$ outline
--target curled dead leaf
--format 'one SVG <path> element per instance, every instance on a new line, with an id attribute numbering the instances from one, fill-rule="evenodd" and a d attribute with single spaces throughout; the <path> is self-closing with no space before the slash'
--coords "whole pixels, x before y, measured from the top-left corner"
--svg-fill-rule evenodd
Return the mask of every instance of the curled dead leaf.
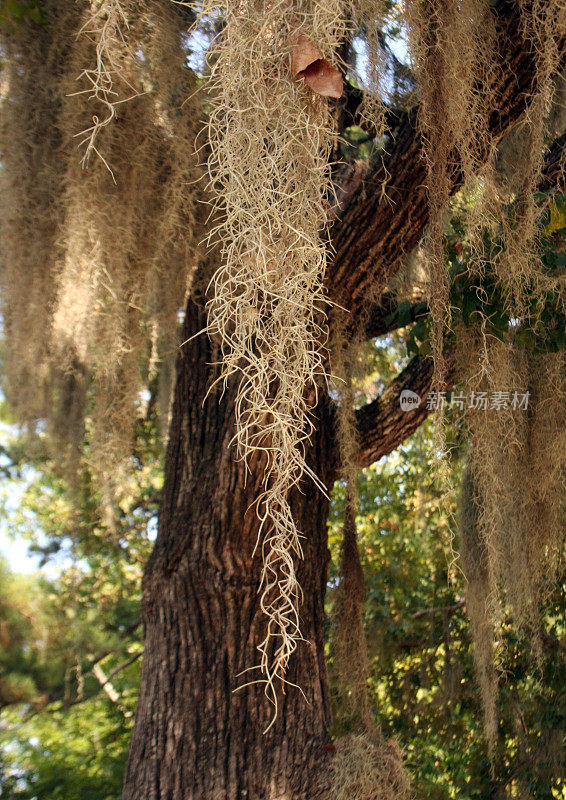
<path id="1" fill-rule="evenodd" d="M 325 97 L 340 98 L 343 92 L 343 80 L 340 71 L 333 65 L 325 59 L 320 59 L 311 63 L 307 68 L 297 75 L 297 79 L 302 79 L 311 89 L 315 93 Z"/>
<path id="2" fill-rule="evenodd" d="M 309 65 L 318 60 L 322 59 L 322 54 L 311 42 L 306 36 L 299 34 L 294 36 L 292 40 L 291 63 L 291 73 L 293 77 L 298 77 L 299 73 L 303 72 Z"/>
<path id="3" fill-rule="evenodd" d="M 306 36 L 299 34 L 293 38 L 290 67 L 292 76 L 298 80 L 304 80 L 305 84 L 315 93 L 322 96 L 337 98 L 343 94 L 343 80 L 339 69 L 322 57 L 321 53 Z"/>

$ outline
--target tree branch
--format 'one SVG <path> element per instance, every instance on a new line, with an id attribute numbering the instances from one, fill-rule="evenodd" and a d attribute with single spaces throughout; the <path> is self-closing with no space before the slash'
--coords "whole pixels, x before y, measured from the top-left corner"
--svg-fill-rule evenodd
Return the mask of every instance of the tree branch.
<path id="1" fill-rule="evenodd" d="M 112 684 L 110 680 L 106 675 L 98 663 L 93 666 L 93 673 L 99 682 L 101 689 L 103 689 L 109 698 L 113 703 L 117 703 L 120 699 L 120 696 Z"/>
<path id="2" fill-rule="evenodd" d="M 443 606 L 421 609 L 411 615 L 411 619 L 415 619 L 424 616 L 433 616 L 437 614 L 452 614 L 465 606 L 465 600 L 463 599 L 454 604 Z"/>
<path id="3" fill-rule="evenodd" d="M 419 318 L 429 313 L 428 307 L 423 297 L 415 297 L 403 307 L 393 292 L 385 292 L 379 302 L 372 306 L 368 319 L 365 332 L 368 339 L 380 337 L 413 323 Z"/>
<path id="4" fill-rule="evenodd" d="M 356 412 L 357 428 L 360 445 L 359 456 L 359 468 L 366 468 L 394 450 L 417 429 L 428 416 L 430 412 L 426 407 L 426 398 L 430 390 L 433 376 L 433 359 L 427 356 L 416 356 L 379 397 Z M 401 392 L 406 389 L 413 391 L 422 399 L 418 407 L 407 410 L 402 409 L 400 403 Z M 452 365 L 448 363 L 445 387 L 447 391 L 454 383 L 454 370 Z"/>
<path id="5" fill-rule="evenodd" d="M 391 384 L 380 397 L 357 412 L 358 436 L 361 444 L 360 455 L 362 468 L 368 466 L 394 450 L 414 432 L 427 417 L 429 412 L 426 408 L 426 398 L 432 381 L 433 363 L 431 358 L 416 356 Z M 373 307 L 366 326 L 368 338 L 380 336 L 414 321 L 427 311 L 420 301 L 406 308 L 404 313 L 390 319 L 399 309 L 393 293 L 388 292 L 383 295 L 380 302 Z M 540 189 L 547 191 L 564 181 L 563 156 L 566 145 L 566 133 L 562 133 L 551 145 L 547 153 Z M 422 401 L 416 410 L 402 411 L 400 404 L 400 394 L 405 389 L 409 389 L 419 395 Z M 449 354 L 447 354 L 447 370 L 444 389 L 448 391 L 455 382 L 455 371 Z"/>
<path id="6" fill-rule="evenodd" d="M 327 269 L 326 284 L 329 298 L 350 311 L 352 322 L 349 330 L 354 330 L 375 290 L 384 286 L 422 237 L 429 219 L 426 185 L 426 167 L 422 156 L 416 111 L 412 110 L 399 117 L 391 129 L 387 153 L 364 179 L 363 170 L 357 169 L 357 188 L 350 187 L 346 193 L 345 207 L 331 232 L 334 256 Z M 497 140 L 518 120 L 527 107 L 536 73 L 533 60 L 532 44 L 523 38 L 518 3 L 511 0 L 498 0 L 493 9 L 498 28 L 502 68 L 498 72 L 493 94 L 494 100 L 489 119 L 492 136 Z M 459 188 L 463 176 L 456 167 L 453 174 L 453 192 Z"/>
<path id="7" fill-rule="evenodd" d="M 125 643 L 116 648 L 106 649 L 95 656 L 90 654 L 87 657 L 91 664 L 94 665 L 102 661 L 109 655 L 117 652 L 125 647 L 127 643 Z M 118 631 L 120 638 L 124 639 L 136 631 L 138 627 L 143 623 L 140 617 L 132 622 L 129 626 L 122 631 Z"/>

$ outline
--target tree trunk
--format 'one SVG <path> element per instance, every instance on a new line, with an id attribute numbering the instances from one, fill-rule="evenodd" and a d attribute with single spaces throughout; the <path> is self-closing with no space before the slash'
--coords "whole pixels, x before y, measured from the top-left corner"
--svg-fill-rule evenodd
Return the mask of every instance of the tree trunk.
<path id="1" fill-rule="evenodd" d="M 293 497 L 294 515 L 303 536 L 304 560 L 297 565 L 304 596 L 300 611 L 304 639 L 291 662 L 288 679 L 301 687 L 309 704 L 297 689 L 288 686 L 280 696 L 279 713 L 274 725 L 264 734 L 274 712 L 259 683 L 234 691 L 259 673 L 243 671 L 258 664 L 257 645 L 264 639 L 266 622 L 259 603 L 260 554 L 253 555 L 259 529 L 253 506 L 262 478 L 263 463 L 251 463 L 247 476 L 245 464 L 236 460 L 231 441 L 234 434 L 234 384 L 230 385 L 222 398 L 220 386 L 204 397 L 216 374 L 212 363 L 219 359 L 206 335 L 200 335 L 182 346 L 177 365 L 177 378 L 158 537 L 145 573 L 143 588 L 143 617 L 145 625 L 145 647 L 140 697 L 125 780 L 123 800 L 284 800 L 326 798 L 330 711 L 323 638 L 324 598 L 329 559 L 326 529 L 328 501 L 311 483 Z M 334 478 L 332 420 L 327 400 L 322 401 L 317 412 L 319 423 L 309 456 L 318 474 L 329 488 Z M 188 303 L 183 340 L 189 339 L 205 326 L 202 298 L 195 291 Z"/>

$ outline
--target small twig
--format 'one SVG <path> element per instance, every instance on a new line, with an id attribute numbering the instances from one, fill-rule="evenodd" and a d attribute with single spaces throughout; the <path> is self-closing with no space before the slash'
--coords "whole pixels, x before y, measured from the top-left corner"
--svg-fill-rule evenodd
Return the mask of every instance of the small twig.
<path id="1" fill-rule="evenodd" d="M 411 615 L 411 620 L 422 616 L 438 614 L 448 614 L 455 613 L 459 609 L 465 606 L 465 600 L 463 599 L 453 605 L 419 610 Z"/>
<path id="2" fill-rule="evenodd" d="M 143 651 L 140 652 L 131 657 L 131 658 L 112 669 L 106 678 L 105 683 L 101 684 L 101 688 L 104 688 L 105 684 L 108 684 L 115 675 L 129 666 L 136 661 L 143 655 Z M 92 669 L 100 669 L 98 664 Z"/>

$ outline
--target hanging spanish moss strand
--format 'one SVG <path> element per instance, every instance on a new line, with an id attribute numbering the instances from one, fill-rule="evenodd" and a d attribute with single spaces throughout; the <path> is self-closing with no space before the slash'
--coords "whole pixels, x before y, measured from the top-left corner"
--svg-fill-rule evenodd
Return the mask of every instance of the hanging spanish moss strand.
<path id="1" fill-rule="evenodd" d="M 494 367 L 493 373 L 480 374 L 468 384 L 477 391 L 498 392 L 493 380 L 502 381 L 511 399 L 506 408 L 478 409 L 468 414 L 472 446 L 472 466 L 479 505 L 479 527 L 488 555 L 490 588 L 496 597 L 502 590 L 517 619 L 525 628 L 535 630 L 539 622 L 540 593 L 551 581 L 563 543 L 564 519 L 563 497 L 566 474 L 566 367 L 563 353 L 533 354 L 497 341 L 490 345 L 489 358 Z M 545 481 L 539 480 L 544 472 Z"/>
<path id="2" fill-rule="evenodd" d="M 433 323 L 432 350 L 435 361 L 435 387 L 441 390 L 445 371 L 444 350 L 444 332 L 450 328 L 449 283 L 443 244 L 444 229 L 455 175 L 461 170 L 465 179 L 472 179 L 486 154 L 487 126 L 490 96 L 491 71 L 494 67 L 493 49 L 494 27 L 489 0 L 465 0 L 461 3 L 447 3 L 442 0 L 410 0 L 407 7 L 407 18 L 411 47 L 411 57 L 417 76 L 421 100 L 419 118 L 423 139 L 423 149 L 427 164 L 430 217 L 425 252 L 429 270 L 429 302 Z"/>
<path id="3" fill-rule="evenodd" d="M 473 653 L 476 675 L 481 694 L 485 735 L 491 760 L 495 758 L 498 735 L 497 701 L 498 695 L 498 677 L 495 665 L 495 609 L 491 606 L 494 602 L 490 580 L 487 548 L 480 529 L 478 516 L 480 499 L 477 492 L 471 468 L 467 467 L 463 480 L 459 506 L 459 537 L 462 566 L 466 582 L 466 608 L 472 632 Z"/>
<path id="4" fill-rule="evenodd" d="M 0 134 L 2 161 L 0 194 L 2 238 L 0 279 L 4 336 L 9 345 L 3 355 L 3 391 L 20 421 L 29 424 L 46 415 L 57 402 L 53 394 L 58 382 L 52 371 L 48 334 L 56 291 L 53 269 L 61 220 L 61 179 L 62 137 L 58 121 L 64 94 L 64 73 L 70 48 L 79 28 L 77 15 L 80 4 L 69 2 L 46 2 L 43 9 L 48 23 L 39 25 L 27 19 L 0 32 L 2 39 L 2 68 Z M 67 388 L 60 387 L 60 393 L 64 395 Z"/>
<path id="5" fill-rule="evenodd" d="M 381 138 L 386 133 L 386 115 L 387 107 L 385 101 L 384 84 L 386 80 L 389 67 L 384 48 L 381 41 L 383 27 L 387 8 L 386 3 L 373 0 L 357 0 L 353 4 L 353 22 L 364 32 L 367 51 L 367 60 L 365 64 L 364 89 L 361 105 L 358 110 L 359 116 L 359 123 L 362 127 L 366 126 L 377 139 Z"/>
<path id="6" fill-rule="evenodd" d="M 346 483 L 346 493 L 340 567 L 340 583 L 337 589 L 333 613 L 333 628 L 331 640 L 331 650 L 340 706 L 340 714 L 349 730 L 360 732 L 369 730 L 371 721 L 367 683 L 369 672 L 367 645 L 363 621 L 363 612 L 365 596 L 365 581 L 358 550 L 356 516 L 358 505 L 357 483 L 359 458 L 354 405 L 354 391 L 352 374 L 358 359 L 359 346 L 355 343 L 347 345 L 342 341 L 332 343 L 332 371 L 339 382 L 339 404 L 337 408 L 337 438 L 339 445 L 343 479 Z"/>
<path id="7" fill-rule="evenodd" d="M 359 552 L 356 519 L 359 500 L 358 494 L 359 448 L 356 431 L 355 398 L 355 380 L 367 373 L 367 359 L 363 357 L 365 343 L 359 332 L 349 341 L 344 334 L 348 316 L 335 308 L 331 352 L 331 362 L 333 381 L 337 389 L 336 434 L 340 454 L 341 476 L 346 484 L 343 533 L 340 562 L 340 580 L 335 596 L 330 646 L 338 704 L 336 717 L 349 734 L 337 740 L 331 771 L 331 797 L 341 800 L 404 800 L 410 796 L 410 777 L 403 764 L 403 754 L 395 740 L 386 741 L 378 724 L 372 719 L 368 682 L 370 669 L 364 624 L 365 580 Z"/>
<path id="8" fill-rule="evenodd" d="M 357 538 L 356 515 L 357 502 L 350 484 L 348 482 L 345 510 L 340 568 L 341 581 L 337 590 L 333 614 L 335 627 L 332 637 L 331 651 L 340 705 L 340 714 L 349 729 L 361 732 L 366 731 L 371 725 L 367 684 L 369 673 L 367 646 L 363 621 L 363 611 L 365 596 L 365 585 L 363 569 L 360 561 Z"/>
<path id="9" fill-rule="evenodd" d="M 222 265 L 210 282 L 209 332 L 220 339 L 225 378 L 236 372 L 239 377 L 236 442 L 241 458 L 260 452 L 265 459 L 264 489 L 256 507 L 262 525 L 258 542 L 263 562 L 261 604 L 268 621 L 265 639 L 259 647 L 261 671 L 266 693 L 277 711 L 276 682 L 283 681 L 289 659 L 301 638 L 299 623 L 300 588 L 297 582 L 295 561 L 302 556 L 300 537 L 289 506 L 289 493 L 306 476 L 319 482 L 305 462 L 304 448 L 313 426 L 308 414 L 322 376 L 326 330 L 322 310 L 324 299 L 322 284 L 326 260 L 326 246 L 321 235 L 331 194 L 328 158 L 332 144 L 331 120 L 326 100 L 316 95 L 304 81 L 293 78 L 293 60 L 313 46 L 328 63 L 345 35 L 346 26 L 338 0 L 321 5 L 307 0 L 223 3 L 224 28 L 212 55 L 210 84 L 212 105 L 209 125 L 211 186 L 221 221 L 211 236 L 221 243 Z"/>
<path id="10" fill-rule="evenodd" d="M 146 48 L 148 61 L 153 67 L 150 77 L 153 88 L 153 113 L 161 136 L 156 155 L 159 167 L 160 194 L 154 194 L 152 211 L 153 223 L 149 216 L 145 221 L 151 242 L 146 291 L 147 325 L 152 344 L 149 377 L 159 372 L 159 410 L 162 427 L 166 431 L 174 377 L 174 366 L 179 340 L 178 313 L 185 304 L 199 256 L 199 246 L 206 212 L 202 203 L 204 193 L 201 179 L 203 170 L 195 150 L 196 138 L 201 127 L 201 98 L 194 75 L 187 70 L 185 48 L 183 43 L 186 21 L 172 12 L 169 4 L 164 0 L 162 19 L 156 25 L 154 21 L 155 6 L 150 11 L 153 28 Z"/>
<path id="11" fill-rule="evenodd" d="M 520 30 L 526 44 L 532 48 L 534 61 L 533 82 L 525 113 L 517 124 L 496 147 L 493 142 L 486 150 L 487 160 L 483 166 L 479 165 L 477 179 L 468 181 L 470 203 L 465 222 L 467 243 L 471 253 L 467 268 L 471 275 L 483 276 L 488 269 L 497 280 L 509 316 L 534 328 L 549 298 L 556 307 L 564 307 L 565 296 L 563 279 L 548 274 L 544 267 L 539 244 L 541 214 L 546 210 L 537 197 L 543 174 L 548 144 L 565 129 L 559 124 L 563 116 L 563 49 L 558 46 L 557 33 L 566 29 L 566 3 L 562 0 L 534 2 L 521 2 Z M 500 243 L 500 248 L 486 259 L 485 247 L 486 235 Z M 489 369 L 483 350 L 484 367 Z"/>
<path id="12" fill-rule="evenodd" d="M 521 34 L 533 50 L 534 65 L 532 89 L 524 115 L 498 146 L 490 148 L 488 161 L 478 172 L 478 179 L 471 189 L 474 196 L 466 221 L 468 244 L 472 253 L 468 268 L 471 274 L 484 275 L 487 267 L 493 272 L 501 289 L 506 309 L 510 316 L 534 327 L 550 295 L 555 305 L 564 307 L 565 296 L 563 281 L 545 272 L 538 243 L 541 215 L 545 208 L 536 197 L 543 175 L 548 142 L 564 131 L 559 122 L 563 115 L 563 100 L 561 94 L 564 51 L 557 44 L 557 32 L 566 29 L 566 3 L 562 0 L 536 2 L 521 2 Z M 502 243 L 499 252 L 485 260 L 485 234 Z"/>
<path id="13" fill-rule="evenodd" d="M 330 354 L 332 374 L 337 396 L 336 409 L 336 437 L 340 454 L 341 476 L 346 486 L 343 531 L 340 558 L 340 581 L 335 594 L 330 646 L 338 698 L 337 716 L 350 732 L 366 734 L 375 732 L 371 721 L 368 688 L 369 666 L 367 644 L 363 620 L 365 596 L 365 580 L 359 553 L 356 519 L 359 502 L 358 490 L 359 448 L 355 410 L 355 383 L 367 370 L 367 359 L 363 357 L 365 343 L 361 335 L 362 325 L 354 336 L 347 338 L 346 327 L 349 321 L 348 315 L 337 307 L 333 312 L 332 336 Z"/>
<path id="14" fill-rule="evenodd" d="M 504 288 L 509 308 L 512 314 L 524 319 L 527 314 L 537 315 L 546 301 L 548 293 L 554 294 L 555 301 L 565 303 L 564 285 L 544 273 L 537 243 L 541 208 L 536 198 L 545 161 L 548 125 L 555 98 L 558 78 L 563 67 L 564 51 L 557 44 L 557 32 L 566 30 L 566 2 L 562 0 L 520 0 L 524 38 L 533 44 L 535 67 L 533 92 L 525 114 L 519 125 L 522 140 L 519 157 L 514 160 L 515 174 L 512 186 L 516 193 L 513 199 L 513 213 L 503 215 L 504 248 L 500 259 L 496 260 L 497 275 Z M 535 319 L 531 318 L 531 324 L 535 324 Z"/>
<path id="15" fill-rule="evenodd" d="M 195 86 L 184 66 L 185 53 L 182 45 L 183 21 L 169 1 L 147 4 L 105 2 L 92 4 L 85 12 L 86 17 L 75 45 L 69 71 L 75 85 L 64 107 L 63 126 L 71 153 L 66 179 L 65 219 L 61 236 L 63 252 L 58 271 L 59 294 L 54 317 L 54 335 L 61 357 L 78 358 L 94 373 L 94 404 L 91 412 L 94 467 L 100 472 L 125 463 L 131 450 L 136 405 L 148 372 L 167 351 L 174 354 L 177 312 L 182 305 L 194 261 L 196 156 L 194 150 L 199 110 L 189 99 L 195 94 Z"/>
<path id="16" fill-rule="evenodd" d="M 177 314 L 183 303 L 195 259 L 199 222 L 195 208 L 198 174 L 195 139 L 200 121 L 200 101 L 193 76 L 186 68 L 186 9 L 182 13 L 168 0 L 148 3 L 108 0 L 45 4 L 45 23 L 22 22 L 14 33 L 4 34 L 10 55 L 3 93 L 3 190 L 5 239 L 13 244 L 5 253 L 3 302 L 10 343 L 6 387 L 13 385 L 16 404 L 34 397 L 35 403 L 20 418 L 47 418 L 56 441 L 71 440 L 74 452 L 83 438 L 85 413 L 93 466 L 101 476 L 128 463 L 140 391 L 165 359 L 173 359 L 177 344 Z"/>
<path id="17" fill-rule="evenodd" d="M 90 127 L 75 134 L 81 138 L 80 145 L 84 152 L 81 164 L 84 168 L 88 167 L 92 155 L 95 154 L 103 160 L 108 169 L 112 171 L 110 166 L 96 146 L 97 138 L 102 128 L 108 125 L 116 118 L 119 105 L 127 102 L 140 94 L 140 87 L 135 80 L 129 80 L 127 63 L 135 58 L 135 36 L 130 35 L 130 24 L 135 22 L 133 15 L 136 6 L 129 0 L 91 0 L 90 7 L 80 33 L 95 44 L 95 57 L 91 65 L 85 67 L 77 79 L 87 86 L 78 91 L 96 101 L 97 109 L 92 118 Z"/>
<path id="18" fill-rule="evenodd" d="M 493 657 L 495 636 L 508 609 L 530 641 L 534 652 L 540 656 L 541 602 L 552 586 L 563 552 L 566 521 L 564 501 L 566 482 L 566 359 L 564 353 L 533 354 L 508 342 L 487 341 L 490 370 L 479 369 L 467 382 L 467 390 L 475 395 L 500 396 L 503 401 L 495 408 L 481 406 L 465 414 L 471 442 L 469 472 L 463 484 L 460 514 L 461 553 L 464 573 L 467 580 L 467 609 L 471 622 L 477 675 L 482 694 L 487 742 L 493 759 L 497 737 L 497 675 Z"/>

